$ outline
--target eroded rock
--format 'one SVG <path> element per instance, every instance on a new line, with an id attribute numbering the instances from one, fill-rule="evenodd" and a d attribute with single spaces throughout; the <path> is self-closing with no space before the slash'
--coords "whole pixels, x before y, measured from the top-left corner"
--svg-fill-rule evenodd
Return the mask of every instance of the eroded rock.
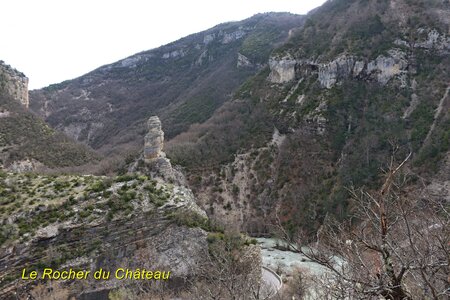
<path id="1" fill-rule="evenodd" d="M 293 80 L 296 76 L 300 76 L 304 73 L 317 72 L 319 81 L 322 87 L 329 89 L 346 79 L 350 78 L 367 80 L 372 79 L 383 85 L 387 84 L 393 77 L 398 77 L 402 82 L 402 87 L 406 87 L 406 79 L 408 63 L 405 53 L 398 49 L 391 49 L 386 56 L 382 55 L 378 56 L 375 60 L 368 62 L 353 56 L 343 55 L 328 63 L 320 63 L 309 60 L 296 60 L 288 54 L 282 58 L 270 58 L 269 63 L 271 71 L 269 75 L 269 80 L 274 83 L 285 83 Z"/>
<path id="2" fill-rule="evenodd" d="M 240 29 L 231 33 L 225 33 L 224 36 L 222 40 L 222 44 L 227 44 L 239 39 L 240 39 L 245 36 L 246 32 L 244 30 Z"/>
<path id="3" fill-rule="evenodd" d="M 386 57 L 382 55 L 378 56 L 375 60 L 368 63 L 367 68 L 367 73 L 375 77 L 380 84 L 385 84 L 396 75 L 399 75 L 405 72 L 408 64 L 405 58 L 405 54 L 401 51 L 393 49 L 394 50 L 389 51 L 389 55 L 390 56 Z"/>
<path id="4" fill-rule="evenodd" d="M 14 69 L 0 60 L 0 92 L 8 94 L 15 99 L 17 99 L 21 104 L 27 108 L 29 107 L 28 86 L 28 78 L 22 73 Z"/>
<path id="5" fill-rule="evenodd" d="M 354 68 L 355 63 L 353 57 L 349 57 L 344 55 L 329 63 L 325 64 L 319 66 L 319 73 L 318 78 L 322 86 L 327 88 L 331 88 L 335 84 L 336 84 L 339 79 L 343 79 L 352 75 L 352 72 Z M 358 68 L 361 68 L 360 64 L 358 64 Z"/>
<path id="6" fill-rule="evenodd" d="M 245 67 L 249 67 L 253 66 L 253 65 L 249 59 L 244 55 L 243 55 L 240 53 L 238 53 L 237 63 L 237 67 L 240 68 Z"/>
<path id="7" fill-rule="evenodd" d="M 269 75 L 269 81 L 276 83 L 283 83 L 291 81 L 295 78 L 295 72 L 296 60 L 289 55 L 287 55 L 281 58 L 269 58 L 269 65 L 271 72 Z"/>
<path id="8" fill-rule="evenodd" d="M 144 139 L 144 158 L 146 162 L 150 162 L 154 161 L 158 158 L 164 156 L 162 150 L 163 149 L 164 133 L 161 127 L 161 122 L 158 116 L 153 116 L 149 118 L 147 124 L 148 128 L 148 132 Z"/>

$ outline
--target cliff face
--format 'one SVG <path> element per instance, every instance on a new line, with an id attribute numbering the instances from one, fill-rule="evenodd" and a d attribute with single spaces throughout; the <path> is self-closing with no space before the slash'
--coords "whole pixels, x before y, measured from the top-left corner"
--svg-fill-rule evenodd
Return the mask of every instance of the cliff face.
<path id="1" fill-rule="evenodd" d="M 10 67 L 0 60 L 0 93 L 9 95 L 17 101 L 19 101 L 25 108 L 29 108 L 28 83 L 28 78 L 22 73 Z"/>

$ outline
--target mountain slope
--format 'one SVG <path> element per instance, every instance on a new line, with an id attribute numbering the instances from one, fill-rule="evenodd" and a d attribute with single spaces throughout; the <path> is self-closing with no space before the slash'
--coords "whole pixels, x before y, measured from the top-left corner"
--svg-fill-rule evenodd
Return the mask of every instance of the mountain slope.
<path id="1" fill-rule="evenodd" d="M 74 138 L 106 153 L 114 151 L 121 153 L 141 148 L 140 142 L 145 130 L 144 124 L 147 118 L 153 114 L 161 117 L 168 139 L 187 129 L 190 124 L 203 122 L 230 97 L 233 91 L 249 76 L 256 73 L 266 61 L 273 48 L 285 40 L 291 29 L 302 24 L 303 17 L 284 13 L 269 13 L 257 15 L 244 21 L 222 24 L 206 31 L 189 36 L 159 48 L 137 54 L 115 63 L 100 68 L 79 78 L 54 85 L 30 93 L 31 103 L 30 107 L 51 125 Z"/>
<path id="2" fill-rule="evenodd" d="M 394 149 L 396 159 L 402 159 L 412 152 L 413 156 L 410 172 L 436 185 L 434 190 L 444 198 L 449 181 L 448 175 L 433 176 L 432 174 L 448 167 L 449 143 L 449 97 L 446 93 L 450 80 L 449 3 L 440 1 L 415 1 L 335 0 L 328 2 L 308 15 L 304 26 L 293 33 L 289 41 L 273 53 L 268 62 L 269 66 L 243 85 L 235 95 L 234 100 L 219 110 L 206 123 L 195 127 L 170 141 L 167 152 L 174 161 L 182 164 L 190 175 L 190 181 L 196 193 L 210 213 L 253 232 L 266 232 L 267 219 L 276 215 L 292 230 L 300 227 L 315 231 L 327 214 L 344 219 L 350 210 L 348 188 L 365 186 L 368 190 L 376 187 Z"/>
<path id="3" fill-rule="evenodd" d="M 59 167 L 77 166 L 91 162 L 100 157 L 83 145 L 76 144 L 66 136 L 52 129 L 44 122 L 36 116 L 27 110 L 28 102 L 28 93 L 27 86 L 28 80 L 23 74 L 0 62 L 0 167 L 10 167 L 16 170 L 30 170 L 39 166 L 44 166 L 52 168 Z"/>

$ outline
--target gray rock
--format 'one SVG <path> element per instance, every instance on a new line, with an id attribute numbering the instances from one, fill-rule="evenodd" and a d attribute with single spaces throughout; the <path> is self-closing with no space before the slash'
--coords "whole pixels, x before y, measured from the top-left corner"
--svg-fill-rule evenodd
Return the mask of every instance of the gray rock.
<path id="1" fill-rule="evenodd" d="M 367 74 L 375 77 L 378 82 L 385 84 L 396 75 L 399 75 L 405 72 L 408 64 L 405 58 L 405 54 L 401 51 L 394 49 L 388 52 L 390 56 L 386 57 L 382 55 L 378 56 L 375 60 L 370 62 L 367 66 Z"/>
<path id="2" fill-rule="evenodd" d="M 240 29 L 236 31 L 231 33 L 226 33 L 223 38 L 222 40 L 222 44 L 227 44 L 239 39 L 240 39 L 245 36 L 246 32 Z"/>
<path id="3" fill-rule="evenodd" d="M 351 76 L 354 66 L 354 60 L 352 57 L 348 57 L 344 55 L 329 63 L 325 64 L 319 66 L 319 75 L 318 77 L 321 85 L 327 88 L 331 88 L 335 84 L 336 84 L 339 79 L 343 79 Z"/>
<path id="4" fill-rule="evenodd" d="M 180 50 L 176 50 L 169 52 L 163 54 L 162 58 L 165 59 L 180 57 L 184 57 L 186 54 L 185 50 L 181 49 Z"/>
<path id="5" fill-rule="evenodd" d="M 214 40 L 215 38 L 215 33 L 211 34 L 208 34 L 204 36 L 203 42 L 204 44 L 208 44 Z"/>
<path id="6" fill-rule="evenodd" d="M 208 51 L 206 50 L 204 51 L 203 51 L 195 63 L 195 65 L 202 65 L 204 63 L 205 59 L 209 58 L 208 57 Z"/>
<path id="7" fill-rule="evenodd" d="M 19 101 L 21 104 L 27 108 L 29 107 L 28 84 L 28 78 L 22 73 L 14 69 L 0 60 L 0 78 L 2 78 L 3 85 L 0 88 L 0 93 L 4 93 L 8 94 Z"/>
<path id="8" fill-rule="evenodd" d="M 161 128 L 161 123 L 160 119 L 156 116 L 151 116 L 147 122 L 148 128 L 148 132 L 144 139 L 144 158 L 146 162 L 151 162 L 160 157 L 166 156 L 162 153 L 164 137 L 164 133 Z"/>
<path id="9" fill-rule="evenodd" d="M 245 56 L 240 53 L 238 53 L 237 63 L 237 67 L 240 68 L 245 67 L 249 67 L 253 66 L 253 65 L 249 59 Z"/>
<path id="10" fill-rule="evenodd" d="M 24 159 L 26 160 L 15 161 L 11 163 L 7 169 L 8 170 L 15 173 L 22 173 L 34 171 L 40 167 L 43 167 L 43 164 L 36 160 L 32 159 Z"/>
<path id="11" fill-rule="evenodd" d="M 353 75 L 354 77 L 358 77 L 361 73 L 362 75 L 363 69 L 364 71 L 365 63 L 363 61 L 356 61 L 353 69 Z"/>
<path id="12" fill-rule="evenodd" d="M 289 54 L 281 58 L 273 58 L 273 57 L 269 59 L 269 65 L 271 72 L 268 79 L 274 83 L 283 83 L 291 81 L 295 78 L 295 71 L 296 61 L 297 60 L 293 59 Z"/>
<path id="13" fill-rule="evenodd" d="M 450 50 L 450 38 L 440 34 L 434 29 L 430 31 L 429 30 L 428 35 L 426 40 L 417 44 L 416 46 L 423 48 L 429 49 L 446 50 Z"/>

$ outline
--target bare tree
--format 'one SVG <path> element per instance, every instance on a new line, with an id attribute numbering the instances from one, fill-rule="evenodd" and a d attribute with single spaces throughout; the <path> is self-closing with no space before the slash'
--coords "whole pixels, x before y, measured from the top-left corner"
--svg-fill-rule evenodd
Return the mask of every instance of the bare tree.
<path id="1" fill-rule="evenodd" d="M 430 199 L 417 199 L 406 192 L 408 176 L 400 172 L 412 154 L 396 166 L 393 155 L 382 187 L 376 192 L 351 189 L 355 210 L 351 218 L 345 222 L 333 222 L 328 217 L 319 234 L 316 247 L 302 247 L 300 236 L 293 238 L 289 236 L 279 222 L 278 226 L 292 251 L 300 252 L 313 261 L 327 267 L 330 277 L 326 282 L 322 281 L 322 287 L 332 299 L 377 299 L 381 297 L 392 300 L 409 299 L 448 299 L 450 292 L 449 274 L 450 256 L 450 216 L 448 204 Z"/>
<path id="2" fill-rule="evenodd" d="M 119 286 L 109 294 L 110 299 L 126 299 L 130 300 L 139 299 L 234 299 L 268 299 L 270 294 L 261 283 L 261 259 L 258 247 L 253 245 L 239 233 L 217 233 L 209 235 L 209 247 L 205 249 L 205 253 L 201 253 L 202 261 L 184 261 L 189 269 L 189 278 L 178 278 L 183 281 L 175 290 L 173 285 L 169 287 L 166 282 L 126 281 L 118 282 Z M 155 268 L 153 264 L 156 260 L 152 251 L 139 251 L 133 260 L 146 268 Z"/>
<path id="3" fill-rule="evenodd" d="M 198 299 L 268 299 L 269 295 L 268 291 L 264 289 L 261 279 L 261 259 L 258 247 L 247 244 L 240 234 L 234 233 L 232 234 L 226 234 L 210 242 L 207 259 L 199 268 L 199 272 L 196 277 L 191 290 L 191 296 Z"/>

